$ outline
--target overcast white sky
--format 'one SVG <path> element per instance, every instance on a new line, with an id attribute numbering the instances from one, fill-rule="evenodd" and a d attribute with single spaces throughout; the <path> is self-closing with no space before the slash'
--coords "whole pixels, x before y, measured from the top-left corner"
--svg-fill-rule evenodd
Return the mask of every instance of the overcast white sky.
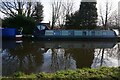
<path id="1" fill-rule="evenodd" d="M 51 2 L 54 0 L 40 0 L 42 3 L 44 7 L 44 21 L 50 21 L 51 17 Z M 118 9 L 118 3 L 120 0 L 107 0 L 111 3 L 112 1 L 112 10 L 114 10 Z M 74 9 L 75 11 L 79 9 L 80 4 L 81 0 L 73 0 L 74 5 Z M 104 4 L 106 0 L 97 0 L 97 8 L 100 8 L 100 4 L 104 9 L 103 5 L 104 7 L 103 3 Z M 67 1 L 68 0 L 66 0 L 66 1 Z"/>

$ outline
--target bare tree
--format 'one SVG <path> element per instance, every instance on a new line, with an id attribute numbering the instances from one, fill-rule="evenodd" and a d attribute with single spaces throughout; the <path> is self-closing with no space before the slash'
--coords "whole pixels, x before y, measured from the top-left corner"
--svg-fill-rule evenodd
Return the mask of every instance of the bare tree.
<path id="1" fill-rule="evenodd" d="M 38 23 L 42 21 L 43 19 L 43 5 L 39 2 L 37 2 L 35 6 L 35 8 L 33 12 L 34 14 L 31 15 L 35 18 L 36 22 L 38 22 Z"/>
<path id="2" fill-rule="evenodd" d="M 9 0 L 3 0 L 5 1 L 1 0 L 0 7 L 0 12 L 4 14 L 9 17 L 12 16 L 13 17 L 17 15 L 23 15 L 27 17 L 34 17 L 32 16 L 36 17 L 34 16 L 41 18 L 42 19 L 43 15 L 42 17 L 43 10 L 42 9 L 43 7 L 41 3 L 39 2 L 34 2 L 30 1 L 32 2 L 28 1 L 18 0 L 14 0 L 13 2 L 7 1 Z"/>
<path id="3" fill-rule="evenodd" d="M 66 19 L 66 16 L 71 14 L 72 12 L 73 14 L 73 10 L 74 4 L 72 0 L 67 0 L 64 4 L 63 2 L 62 8 L 61 21 L 62 26 L 60 27 L 64 27 Z"/>
<path id="4" fill-rule="evenodd" d="M 10 2 L 7 0 L 5 2 L 1 0 L 1 3 L 0 3 L 0 12 L 1 12 L 7 16 L 15 16 L 16 14 L 21 14 L 21 15 L 25 13 L 23 13 L 23 10 L 26 12 L 28 12 L 26 10 L 28 9 L 28 4 L 26 10 L 23 9 L 23 6 L 25 5 L 25 2 L 21 2 L 17 0 L 14 0 L 14 2 Z M 29 5 L 30 8 L 30 5 Z M 29 11 L 29 10 L 28 11 Z"/>
<path id="5" fill-rule="evenodd" d="M 52 25 L 51 29 L 53 29 L 56 23 L 60 16 L 60 12 L 62 4 L 62 0 L 56 1 L 54 0 L 52 4 Z"/>
<path id="6" fill-rule="evenodd" d="M 108 29 L 107 25 L 110 13 L 111 13 L 112 9 L 112 3 L 109 3 L 108 0 L 106 0 L 105 4 L 105 8 L 104 10 L 101 6 L 100 9 L 100 15 L 102 26 L 105 28 L 103 29 Z M 103 4 L 102 3 L 102 5 L 103 5 Z"/>
<path id="7" fill-rule="evenodd" d="M 72 0 L 63 1 L 61 0 L 56 0 L 58 1 L 53 1 L 52 4 L 52 27 L 51 28 L 52 30 L 55 25 L 61 26 L 61 24 L 64 25 L 66 19 L 66 15 L 68 15 L 72 13 L 73 11 L 73 4 Z"/>
<path id="8" fill-rule="evenodd" d="M 108 25 L 112 28 L 118 28 L 119 26 L 119 20 L 118 11 L 116 10 L 112 12 L 108 20 Z"/>

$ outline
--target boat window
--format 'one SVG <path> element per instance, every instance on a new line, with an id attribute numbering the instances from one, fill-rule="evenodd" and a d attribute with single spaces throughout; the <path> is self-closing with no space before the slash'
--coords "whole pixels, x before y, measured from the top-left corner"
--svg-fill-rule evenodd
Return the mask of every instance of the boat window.
<path id="1" fill-rule="evenodd" d="M 73 30 L 69 30 L 71 31 L 68 31 L 68 35 L 73 36 L 74 35 L 74 31 Z"/>
<path id="2" fill-rule="evenodd" d="M 61 35 L 61 31 L 57 30 L 55 30 L 54 33 L 55 36 Z"/>
<path id="3" fill-rule="evenodd" d="M 83 31 L 83 36 L 86 36 L 87 32 L 86 34 L 86 31 Z"/>
<path id="4" fill-rule="evenodd" d="M 69 34 L 67 30 L 62 30 L 62 35 L 64 36 L 68 36 Z"/>
<path id="5" fill-rule="evenodd" d="M 50 36 L 53 35 L 54 31 L 52 30 L 46 30 L 45 33 L 46 36 Z"/>
<path id="6" fill-rule="evenodd" d="M 74 31 L 74 35 L 77 36 L 81 36 L 82 35 L 82 31 Z"/>
<path id="7" fill-rule="evenodd" d="M 97 30 L 96 35 L 101 36 L 103 35 L 102 31 L 98 31 Z"/>
<path id="8" fill-rule="evenodd" d="M 114 31 L 109 31 L 106 33 L 109 33 L 109 35 L 113 36 L 117 33 L 114 33 Z"/>
<path id="9" fill-rule="evenodd" d="M 37 27 L 40 31 L 40 25 L 39 25 Z"/>
<path id="10" fill-rule="evenodd" d="M 105 32 L 103 32 L 103 35 L 107 35 L 107 33 Z"/>
<path id="11" fill-rule="evenodd" d="M 95 31 L 93 31 L 91 32 L 92 36 L 95 36 Z"/>
<path id="12" fill-rule="evenodd" d="M 37 28 L 40 30 L 44 30 L 45 28 L 45 26 L 43 25 L 37 25 Z"/>

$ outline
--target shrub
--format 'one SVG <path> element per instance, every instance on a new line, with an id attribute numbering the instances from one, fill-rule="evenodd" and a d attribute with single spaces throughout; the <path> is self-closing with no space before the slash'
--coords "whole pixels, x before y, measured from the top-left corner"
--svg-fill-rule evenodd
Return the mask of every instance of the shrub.
<path id="1" fill-rule="evenodd" d="M 23 29 L 23 34 L 29 34 L 33 33 L 33 29 L 35 25 L 35 20 L 34 19 L 30 17 L 26 17 L 23 15 L 17 15 L 14 17 L 10 17 L 3 20 L 3 24 L 2 27 L 16 28 L 18 28 L 22 27 Z"/>

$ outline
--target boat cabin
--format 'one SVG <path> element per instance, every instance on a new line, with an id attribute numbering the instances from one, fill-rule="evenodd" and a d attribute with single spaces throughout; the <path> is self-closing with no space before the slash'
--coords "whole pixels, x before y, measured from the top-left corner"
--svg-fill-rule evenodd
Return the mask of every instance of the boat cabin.
<path id="1" fill-rule="evenodd" d="M 34 32 L 34 36 L 38 38 L 114 38 L 118 36 L 116 34 L 115 31 L 111 30 L 49 30 L 45 25 L 39 24 L 38 26 L 37 24 L 35 31 Z"/>

